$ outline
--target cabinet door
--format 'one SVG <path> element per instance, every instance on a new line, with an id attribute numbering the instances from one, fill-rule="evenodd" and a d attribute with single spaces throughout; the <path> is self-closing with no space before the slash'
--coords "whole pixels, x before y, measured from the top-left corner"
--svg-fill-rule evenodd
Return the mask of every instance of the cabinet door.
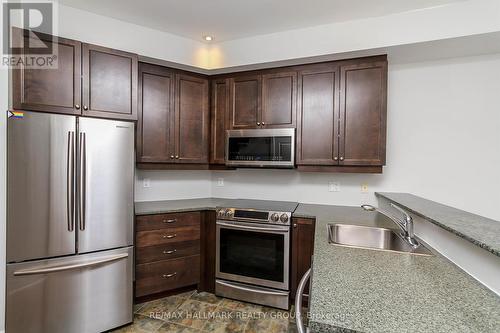
<path id="1" fill-rule="evenodd" d="M 235 129 L 258 128 L 260 124 L 261 92 L 261 78 L 260 74 L 255 76 L 244 76 L 231 79 L 231 128 Z"/>
<path id="2" fill-rule="evenodd" d="M 139 68 L 139 107 L 137 133 L 137 161 L 145 163 L 151 162 L 162 163 L 174 162 L 175 148 L 173 142 L 174 120 L 174 73 L 165 68 L 158 66 L 140 63 Z"/>
<path id="3" fill-rule="evenodd" d="M 216 80 L 212 81 L 211 117 L 211 130 L 210 164 L 225 164 L 225 150 L 226 130 L 229 129 L 229 85 L 228 80 Z"/>
<path id="4" fill-rule="evenodd" d="M 380 166 L 385 164 L 386 120 L 387 70 L 387 64 L 384 60 L 379 62 L 354 64 L 341 67 L 341 83 L 340 142 L 340 165 L 375 165 Z"/>
<path id="5" fill-rule="evenodd" d="M 334 165 L 338 164 L 338 110 L 339 104 L 338 97 L 338 85 L 339 79 L 338 68 L 334 67 L 328 69 L 313 71 L 303 71 L 299 73 L 298 86 L 298 102 L 299 106 L 297 128 L 297 165 Z"/>
<path id="6" fill-rule="evenodd" d="M 125 52 L 102 47 L 88 44 L 83 44 L 83 99 L 84 103 L 83 111 L 83 115 L 99 117 L 134 120 L 137 120 L 137 84 L 138 60 L 137 55 Z"/>
<path id="7" fill-rule="evenodd" d="M 201 266 L 200 283 L 197 290 L 211 293 L 215 293 L 216 257 L 216 215 L 215 211 L 206 211 L 202 213 L 201 233 L 204 237 L 201 237 Z"/>
<path id="8" fill-rule="evenodd" d="M 81 84 L 81 43 L 73 40 L 47 35 L 40 35 L 40 39 L 47 43 L 51 43 L 57 55 L 57 68 L 53 69 L 20 68 L 12 70 L 13 106 L 14 109 L 18 109 L 69 114 L 80 114 Z M 29 45 L 29 40 L 33 37 L 26 31 L 15 29 L 14 38 L 22 38 L 24 45 Z"/>
<path id="9" fill-rule="evenodd" d="M 296 121 L 296 108 L 297 72 L 283 72 L 263 75 L 262 80 L 262 112 L 261 123 L 263 127 L 268 128 L 291 127 L 295 127 Z"/>
<path id="10" fill-rule="evenodd" d="M 181 74 L 176 74 L 176 81 L 175 135 L 176 155 L 177 163 L 208 163 L 208 152 L 209 148 L 208 135 L 209 129 L 208 84 L 208 80 L 198 77 Z"/>
<path id="11" fill-rule="evenodd" d="M 291 278 L 291 297 L 295 298 L 298 285 L 302 277 L 311 266 L 314 247 L 315 220 L 311 219 L 304 219 L 294 218 L 292 221 L 293 226 L 292 231 L 292 241 Z M 308 283 L 304 289 L 304 295 L 309 294 L 309 285 Z M 307 298 L 304 299 L 306 302 Z"/>

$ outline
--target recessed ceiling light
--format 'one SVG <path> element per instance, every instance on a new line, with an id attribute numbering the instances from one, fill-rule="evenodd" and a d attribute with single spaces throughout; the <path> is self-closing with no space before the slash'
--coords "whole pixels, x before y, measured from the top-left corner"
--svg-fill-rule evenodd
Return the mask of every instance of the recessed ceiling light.
<path id="1" fill-rule="evenodd" d="M 214 36 L 207 35 L 203 36 L 203 39 L 206 41 L 211 41 L 215 38 L 212 37 Z"/>

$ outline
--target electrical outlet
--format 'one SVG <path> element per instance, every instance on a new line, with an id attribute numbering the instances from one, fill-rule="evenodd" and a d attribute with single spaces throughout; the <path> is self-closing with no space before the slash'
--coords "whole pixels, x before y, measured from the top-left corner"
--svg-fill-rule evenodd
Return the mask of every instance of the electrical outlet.
<path id="1" fill-rule="evenodd" d="M 148 178 L 144 178 L 143 181 L 143 187 L 146 188 L 150 188 L 151 186 L 150 179 Z"/>
<path id="2" fill-rule="evenodd" d="M 364 193 L 368 193 L 369 190 L 368 185 L 369 184 L 362 184 L 361 187 L 361 192 Z"/>
<path id="3" fill-rule="evenodd" d="M 219 187 L 223 187 L 224 185 L 224 178 L 218 178 L 217 181 L 217 186 Z"/>
<path id="4" fill-rule="evenodd" d="M 328 185 L 328 191 L 331 192 L 340 192 L 340 183 L 336 182 L 329 182 Z"/>

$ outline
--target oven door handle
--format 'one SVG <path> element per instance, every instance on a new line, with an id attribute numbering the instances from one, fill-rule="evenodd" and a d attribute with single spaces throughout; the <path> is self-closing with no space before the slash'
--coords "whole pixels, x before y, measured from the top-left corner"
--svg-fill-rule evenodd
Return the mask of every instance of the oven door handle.
<path id="1" fill-rule="evenodd" d="M 288 233 L 290 229 L 286 228 L 287 229 L 282 228 L 278 229 L 279 228 L 274 228 L 258 227 L 235 224 L 220 222 L 216 222 L 216 224 L 221 226 L 234 228 L 235 229 L 241 229 L 253 231 L 258 231 L 277 232 Z"/>
<path id="2" fill-rule="evenodd" d="M 234 284 L 225 282 L 217 279 L 217 283 L 225 286 L 228 287 L 245 291 L 262 294 L 270 295 L 283 296 L 287 296 L 289 292 L 283 292 L 266 290 L 262 290 L 255 288 L 250 288 L 239 285 Z"/>

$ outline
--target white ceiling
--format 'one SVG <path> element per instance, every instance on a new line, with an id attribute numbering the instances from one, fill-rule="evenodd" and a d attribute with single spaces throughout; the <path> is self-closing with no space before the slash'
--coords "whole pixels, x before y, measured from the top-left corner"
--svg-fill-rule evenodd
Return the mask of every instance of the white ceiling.
<path id="1" fill-rule="evenodd" d="M 393 14 L 408 11 L 443 5 L 464 0 L 141 0 L 58 0 L 62 4 L 159 30 L 202 41 L 202 35 L 213 35 L 216 42 L 288 30 L 308 27 L 331 23 Z"/>

